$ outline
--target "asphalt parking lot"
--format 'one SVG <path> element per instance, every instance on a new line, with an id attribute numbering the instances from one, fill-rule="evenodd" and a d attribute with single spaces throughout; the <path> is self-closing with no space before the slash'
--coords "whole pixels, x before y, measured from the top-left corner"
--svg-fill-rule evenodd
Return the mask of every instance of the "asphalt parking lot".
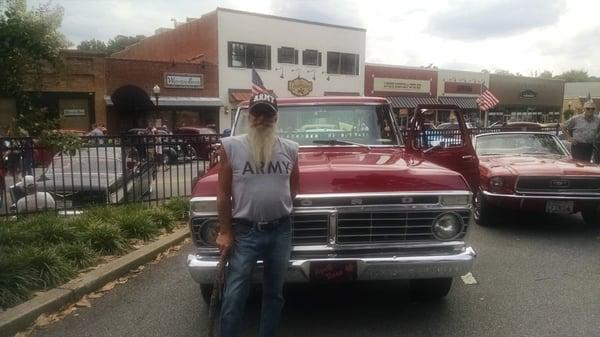
<path id="1" fill-rule="evenodd" d="M 293 286 L 286 289 L 287 302 L 279 336 L 559 336 L 600 336 L 600 330 L 600 228 L 586 227 L 578 215 L 564 216 L 526 215 L 506 218 L 498 228 L 473 227 L 468 241 L 479 252 L 472 274 L 478 284 L 466 284 L 461 278 L 457 278 L 448 297 L 438 302 L 418 302 L 410 299 L 407 284 L 402 282 L 325 286 Z M 99 299 L 93 300 L 91 308 L 84 308 L 43 330 L 34 332 L 32 336 L 206 336 L 207 308 L 201 299 L 199 288 L 191 279 L 185 267 L 185 256 L 194 249 L 189 243 L 178 255 L 149 266 L 138 276 Z M 256 336 L 260 302 L 255 296 L 248 304 L 243 336 Z"/>

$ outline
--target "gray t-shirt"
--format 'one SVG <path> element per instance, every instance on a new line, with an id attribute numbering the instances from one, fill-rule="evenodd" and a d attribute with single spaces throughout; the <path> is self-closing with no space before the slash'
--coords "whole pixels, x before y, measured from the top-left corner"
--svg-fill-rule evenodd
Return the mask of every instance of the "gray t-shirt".
<path id="1" fill-rule="evenodd" d="M 238 218 L 250 221 L 271 221 L 291 214 L 293 206 L 291 198 L 289 179 L 293 168 L 297 161 L 298 155 L 298 144 L 289 140 L 277 137 L 274 146 L 271 162 L 261 168 L 256 166 L 252 157 L 249 143 L 246 135 L 221 138 L 223 146 L 232 167 L 232 189 L 233 207 L 232 214 L 233 218 Z"/>
<path id="2" fill-rule="evenodd" d="M 572 132 L 573 138 L 577 143 L 586 143 L 590 144 L 594 142 L 597 130 L 600 123 L 600 118 L 593 116 L 591 120 L 589 121 L 585 119 L 584 114 L 579 114 L 570 118 L 566 123 L 566 128 Z"/>

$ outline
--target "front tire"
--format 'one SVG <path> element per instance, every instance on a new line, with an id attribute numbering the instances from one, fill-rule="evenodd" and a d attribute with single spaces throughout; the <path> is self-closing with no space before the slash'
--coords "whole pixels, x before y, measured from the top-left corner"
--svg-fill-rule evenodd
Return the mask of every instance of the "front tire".
<path id="1" fill-rule="evenodd" d="M 449 292 L 452 286 L 453 278 L 437 278 L 433 279 L 414 279 L 409 281 L 411 294 L 411 298 L 418 300 L 435 300 L 440 299 L 446 296 Z"/>
<path id="2" fill-rule="evenodd" d="M 475 222 L 479 225 L 485 227 L 490 227 L 494 225 L 496 220 L 499 213 L 496 207 L 490 204 L 481 191 L 479 191 L 475 198 L 475 206 L 473 214 Z"/>
<path id="3" fill-rule="evenodd" d="M 213 293 L 213 284 L 200 284 L 201 293 L 203 301 L 208 305 L 210 305 L 212 293 Z"/>

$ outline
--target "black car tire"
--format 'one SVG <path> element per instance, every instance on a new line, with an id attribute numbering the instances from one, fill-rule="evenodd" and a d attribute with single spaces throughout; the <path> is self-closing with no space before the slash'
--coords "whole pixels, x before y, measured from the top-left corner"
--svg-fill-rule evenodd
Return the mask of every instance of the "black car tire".
<path id="1" fill-rule="evenodd" d="M 414 279 L 409 281 L 410 289 L 412 298 L 418 300 L 435 300 L 440 299 L 446 296 L 449 292 L 452 286 L 453 278 L 437 278 L 433 279 Z"/>
<path id="2" fill-rule="evenodd" d="M 163 160 L 163 165 L 173 165 L 177 164 L 177 154 L 174 150 L 170 149 L 169 149 L 164 152 L 162 162 Z"/>
<path id="3" fill-rule="evenodd" d="M 585 223 L 588 225 L 593 226 L 600 226 L 600 211 L 598 207 L 595 207 L 595 208 L 583 210 L 581 213 Z"/>
<path id="4" fill-rule="evenodd" d="M 213 284 L 200 284 L 200 288 L 202 297 L 205 303 L 208 305 L 210 304 L 211 298 L 213 291 Z"/>
<path id="5" fill-rule="evenodd" d="M 496 224 L 497 218 L 499 214 L 498 210 L 495 206 L 490 204 L 481 191 L 479 191 L 475 198 L 475 205 L 473 214 L 474 220 L 478 225 L 485 227 L 490 227 Z"/>

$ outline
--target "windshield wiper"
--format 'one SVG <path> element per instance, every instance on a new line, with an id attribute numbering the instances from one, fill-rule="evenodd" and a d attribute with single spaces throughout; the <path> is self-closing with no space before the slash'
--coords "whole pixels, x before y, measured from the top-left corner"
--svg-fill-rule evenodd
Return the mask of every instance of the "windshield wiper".
<path id="1" fill-rule="evenodd" d="M 353 142 L 344 140 L 334 139 L 330 139 L 328 140 L 313 140 L 314 145 L 315 144 L 334 145 L 354 145 L 362 147 L 365 147 L 370 150 L 371 149 L 369 145 Z"/>

